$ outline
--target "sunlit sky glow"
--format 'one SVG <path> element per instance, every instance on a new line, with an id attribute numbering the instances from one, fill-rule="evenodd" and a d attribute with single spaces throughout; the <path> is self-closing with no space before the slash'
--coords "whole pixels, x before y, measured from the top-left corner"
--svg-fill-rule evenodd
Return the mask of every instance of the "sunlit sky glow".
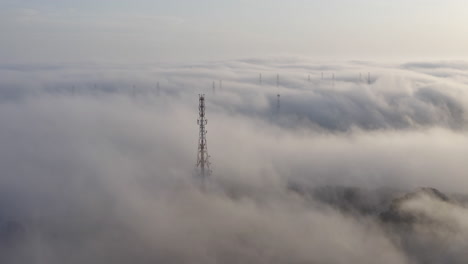
<path id="1" fill-rule="evenodd" d="M 170 1 L 148 0 L 0 0 L 0 60 L 6 63 L 104 62 L 119 62 L 124 63 L 166 61 L 205 60 L 278 55 L 295 55 L 321 58 L 344 59 L 393 58 L 436 58 L 465 59 L 468 55 L 468 5 L 463 0 L 392 0 L 329 0 L 325 1 L 309 0 L 258 0 L 254 1 L 240 0 L 235 1 L 221 0 L 174 0 Z"/>

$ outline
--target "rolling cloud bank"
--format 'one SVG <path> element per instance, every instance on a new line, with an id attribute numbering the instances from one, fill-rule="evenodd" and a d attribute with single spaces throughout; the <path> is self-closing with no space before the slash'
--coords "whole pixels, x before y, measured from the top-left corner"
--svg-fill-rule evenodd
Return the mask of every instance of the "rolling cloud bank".
<path id="1" fill-rule="evenodd" d="M 363 62 L 317 63 L 295 58 L 277 58 L 214 62 L 185 65 L 0 65 L 0 263 L 373 263 L 409 264 L 416 263 L 465 263 L 468 259 L 468 164 L 465 160 L 468 155 L 468 64 L 463 62 L 416 62 L 400 64 Z M 207 96 L 208 145 L 214 172 L 207 192 L 201 192 L 192 179 L 196 160 L 198 96 L 201 92 Z"/>

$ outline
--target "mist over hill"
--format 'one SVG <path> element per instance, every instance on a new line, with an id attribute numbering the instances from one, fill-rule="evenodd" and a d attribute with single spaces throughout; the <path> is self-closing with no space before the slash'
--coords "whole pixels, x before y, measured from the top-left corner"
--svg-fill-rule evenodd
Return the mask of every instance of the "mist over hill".
<path id="1" fill-rule="evenodd" d="M 328 63 L 285 57 L 209 62 L 195 64 L 133 65 L 0 65 L 0 263 L 376 263 L 465 263 L 468 258 L 468 182 L 466 178 L 468 147 L 467 127 L 468 85 L 468 64 L 464 62 L 406 62 L 398 64 L 356 61 Z M 198 96 L 201 92 L 207 95 L 208 143 L 213 172 L 207 192 L 200 191 L 193 179 L 198 139 Z"/>

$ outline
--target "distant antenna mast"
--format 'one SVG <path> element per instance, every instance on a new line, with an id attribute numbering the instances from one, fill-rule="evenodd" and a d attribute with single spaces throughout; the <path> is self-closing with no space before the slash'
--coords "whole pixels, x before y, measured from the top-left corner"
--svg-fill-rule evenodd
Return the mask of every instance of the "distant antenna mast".
<path id="1" fill-rule="evenodd" d="M 277 87 L 279 87 L 279 85 L 280 79 L 279 74 L 277 74 Z"/>
<path id="2" fill-rule="evenodd" d="M 280 106 L 281 108 L 280 101 L 280 94 L 277 94 L 277 112 L 279 115 L 280 111 Z"/>
<path id="3" fill-rule="evenodd" d="M 199 118 L 197 122 L 199 126 L 199 137 L 198 148 L 197 165 L 199 176 L 202 182 L 202 186 L 205 187 L 207 179 L 209 178 L 212 172 L 210 168 L 209 155 L 208 156 L 207 141 L 206 136 L 207 132 L 206 130 L 207 120 L 205 114 L 205 94 L 201 94 L 199 97 Z"/>
<path id="4" fill-rule="evenodd" d="M 262 84 L 262 75 L 260 72 L 259 77 L 259 83 L 261 87 Z"/>

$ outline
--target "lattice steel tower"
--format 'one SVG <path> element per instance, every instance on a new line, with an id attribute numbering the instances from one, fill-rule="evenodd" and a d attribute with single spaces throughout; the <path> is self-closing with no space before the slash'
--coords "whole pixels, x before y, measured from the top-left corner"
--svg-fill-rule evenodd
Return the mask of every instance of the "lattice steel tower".
<path id="1" fill-rule="evenodd" d="M 210 176 L 212 172 L 210 168 L 210 164 L 209 160 L 210 156 L 208 154 L 206 135 L 207 133 L 206 129 L 207 121 L 205 114 L 205 95 L 200 93 L 199 98 L 199 118 L 197 122 L 199 126 L 199 135 L 198 150 L 197 165 L 199 176 L 202 182 L 202 186 L 205 186 L 207 180 Z"/>

